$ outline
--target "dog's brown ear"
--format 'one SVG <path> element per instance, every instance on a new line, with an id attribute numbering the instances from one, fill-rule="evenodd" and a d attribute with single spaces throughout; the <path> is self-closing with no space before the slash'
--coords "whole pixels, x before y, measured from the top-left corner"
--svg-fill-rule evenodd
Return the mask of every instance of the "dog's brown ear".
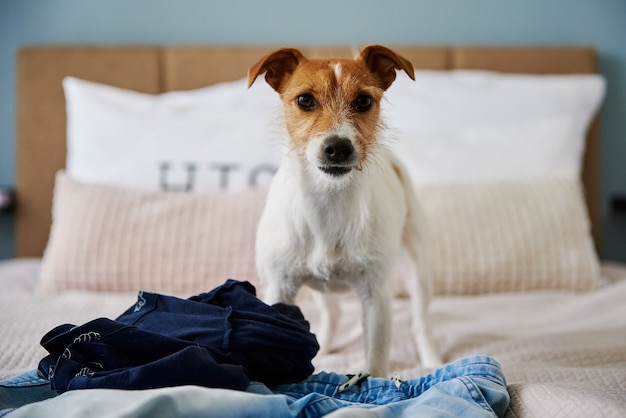
<path id="1" fill-rule="evenodd" d="M 388 48 L 380 45 L 370 45 L 363 48 L 357 59 L 363 61 L 372 73 L 378 76 L 381 81 L 381 87 L 386 90 L 392 84 L 396 77 L 396 70 L 404 70 L 410 78 L 414 80 L 415 76 L 413 66 L 410 61 L 397 54 Z"/>
<path id="2" fill-rule="evenodd" d="M 300 62 L 306 58 L 296 49 L 284 48 L 273 52 L 264 57 L 257 63 L 248 70 L 248 87 L 252 86 L 257 77 L 261 74 L 265 73 L 265 78 L 268 84 L 275 90 L 280 93 L 280 88 L 283 81 L 292 74 L 295 69 Z"/>

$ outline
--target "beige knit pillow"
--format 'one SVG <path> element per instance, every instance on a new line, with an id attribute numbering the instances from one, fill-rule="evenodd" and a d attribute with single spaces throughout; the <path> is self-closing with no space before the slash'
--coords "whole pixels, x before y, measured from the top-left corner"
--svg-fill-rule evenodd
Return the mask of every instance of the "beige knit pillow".
<path id="1" fill-rule="evenodd" d="M 500 181 L 425 185 L 418 186 L 418 196 L 423 206 L 428 225 L 430 254 L 436 294 L 471 294 L 549 289 L 589 290 L 593 288 L 599 271 L 599 265 L 590 232 L 590 223 L 584 203 L 580 182 L 575 178 Z"/>
<path id="2" fill-rule="evenodd" d="M 228 278 L 256 281 L 256 272 L 254 260 L 254 241 L 256 228 L 265 200 L 265 191 L 248 191 L 205 194 L 193 194 L 174 192 L 143 192 L 115 187 L 77 182 L 61 172 L 57 174 L 53 208 L 53 223 L 50 238 L 44 255 L 39 290 L 47 292 L 74 289 L 121 292 L 142 290 L 189 295 L 209 290 L 221 284 Z"/>
<path id="3" fill-rule="evenodd" d="M 172 192 L 145 192 L 74 181 L 61 172 L 57 174 L 51 235 L 44 256 L 39 290 L 49 292 L 73 289 L 115 292 L 145 290 L 172 294 L 189 295 L 212 289 L 230 278 L 253 281 L 259 288 L 254 261 L 255 229 L 265 201 L 265 190 L 206 194 L 192 194 Z M 579 182 L 573 179 L 536 179 L 515 181 L 419 186 L 416 191 L 423 206 L 429 230 L 428 243 L 437 294 L 467 294 L 552 289 L 586 290 L 593 288 L 598 270 L 598 262 L 589 232 L 589 225 Z"/>

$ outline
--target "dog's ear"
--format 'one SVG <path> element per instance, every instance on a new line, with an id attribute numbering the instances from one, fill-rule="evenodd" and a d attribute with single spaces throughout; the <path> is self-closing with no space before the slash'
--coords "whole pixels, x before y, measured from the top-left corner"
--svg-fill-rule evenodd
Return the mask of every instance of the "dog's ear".
<path id="1" fill-rule="evenodd" d="M 386 90 L 392 84 L 396 77 L 396 70 L 404 70 L 410 78 L 414 80 L 415 76 L 413 66 L 410 61 L 397 54 L 388 48 L 380 45 L 369 45 L 361 51 L 357 59 L 363 61 L 371 72 L 377 76 L 381 82 L 381 87 Z"/>
<path id="2" fill-rule="evenodd" d="M 300 62 L 306 59 L 297 49 L 284 48 L 273 52 L 264 57 L 257 63 L 248 70 L 248 87 L 252 86 L 257 77 L 261 74 L 265 73 L 265 78 L 268 84 L 275 90 L 280 93 L 281 85 L 286 78 L 291 75 Z"/>

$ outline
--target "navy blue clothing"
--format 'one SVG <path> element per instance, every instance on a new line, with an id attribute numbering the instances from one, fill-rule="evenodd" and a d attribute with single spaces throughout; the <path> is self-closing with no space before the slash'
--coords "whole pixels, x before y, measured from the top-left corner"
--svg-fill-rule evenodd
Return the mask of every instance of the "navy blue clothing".
<path id="1" fill-rule="evenodd" d="M 247 282 L 231 280 L 210 292 L 185 299 L 145 292 L 139 292 L 137 303 L 115 320 L 100 318 L 79 326 L 67 324 L 56 327 L 42 338 L 41 344 L 50 354 L 40 361 L 39 369 L 51 382 L 52 388 L 60 393 L 68 390 L 90 388 L 143 389 L 192 384 L 201 386 L 245 390 L 252 379 L 269 385 L 297 382 L 310 376 L 314 370 L 311 360 L 320 348 L 300 310 L 295 306 L 283 304 L 268 306 L 257 298 L 254 286 Z"/>

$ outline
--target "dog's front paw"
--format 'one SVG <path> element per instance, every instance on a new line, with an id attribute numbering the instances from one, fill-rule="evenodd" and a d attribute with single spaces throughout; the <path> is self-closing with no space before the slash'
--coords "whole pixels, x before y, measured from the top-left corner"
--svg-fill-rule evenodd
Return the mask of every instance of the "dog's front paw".
<path id="1" fill-rule="evenodd" d="M 318 338 L 319 349 L 317 353 L 317 356 L 325 355 L 330 353 L 330 343 L 329 341 L 325 341 L 322 339 Z"/>
<path id="2" fill-rule="evenodd" d="M 440 356 L 439 355 L 435 355 L 433 356 L 424 356 L 424 357 L 419 360 L 421 360 L 421 364 L 424 368 L 431 369 L 435 369 L 441 367 L 444 363 Z"/>
<path id="3" fill-rule="evenodd" d="M 417 341 L 421 365 L 426 368 L 430 369 L 434 369 L 439 367 L 443 365 L 444 363 L 437 349 L 430 340 L 423 338 Z"/>
<path id="4" fill-rule="evenodd" d="M 435 369 L 443 365 L 443 360 L 439 353 L 439 349 L 433 341 L 431 336 L 427 334 L 422 334 L 421 338 L 417 338 L 417 348 L 419 353 L 420 359 L 422 366 L 431 369 Z"/>

